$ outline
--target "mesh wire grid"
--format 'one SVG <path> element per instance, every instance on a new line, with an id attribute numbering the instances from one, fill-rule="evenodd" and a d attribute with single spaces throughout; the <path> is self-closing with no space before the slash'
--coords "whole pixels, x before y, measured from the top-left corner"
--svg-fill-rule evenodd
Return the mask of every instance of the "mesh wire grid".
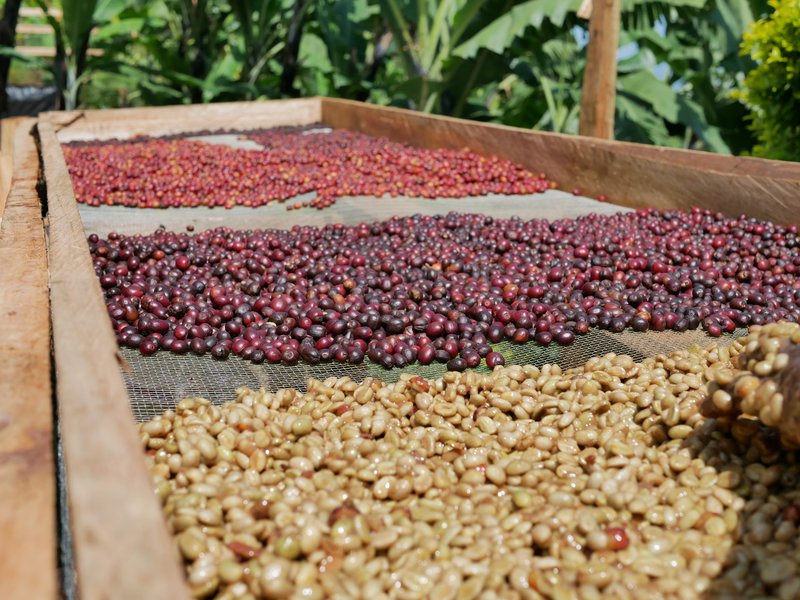
<path id="1" fill-rule="evenodd" d="M 284 206 L 272 205 L 258 209 L 232 210 L 211 212 L 195 208 L 150 209 L 115 207 L 81 207 L 81 216 L 87 231 L 104 234 L 112 230 L 127 234 L 151 232 L 160 223 L 181 230 L 190 222 L 200 229 L 222 225 L 234 227 L 290 227 L 295 224 L 322 226 L 332 222 L 351 224 L 403 214 L 443 214 L 452 210 L 460 212 L 485 212 L 488 208 L 495 217 L 508 217 L 559 219 L 592 212 L 609 213 L 627 210 L 622 207 L 600 203 L 554 190 L 541 194 L 510 196 L 487 195 L 470 198 L 441 198 L 434 201 L 417 198 L 341 198 L 335 209 L 308 213 L 286 213 Z M 434 379 L 447 372 L 444 364 L 416 365 L 388 370 L 368 360 L 359 365 L 332 362 L 314 365 L 299 363 L 293 366 L 268 364 L 256 365 L 233 355 L 223 362 L 207 356 L 179 355 L 163 352 L 145 358 L 138 351 L 122 348 L 121 353 L 126 362 L 123 372 L 135 418 L 141 422 L 174 407 L 182 397 L 203 396 L 217 405 L 232 400 L 236 387 L 264 388 L 271 391 L 283 388 L 294 388 L 305 392 L 309 378 L 348 377 L 356 381 L 371 377 L 394 383 L 405 373 Z M 693 344 L 728 343 L 747 332 L 740 329 L 718 341 L 700 331 L 639 333 L 630 331 L 616 334 L 595 329 L 577 338 L 573 345 L 564 347 L 553 344 L 543 347 L 531 342 L 522 345 L 504 342 L 493 346 L 506 357 L 506 364 L 557 364 L 563 369 L 578 367 L 591 358 L 609 353 L 626 354 L 639 361 L 646 357 L 686 348 Z M 265 131 L 227 131 L 202 132 L 168 137 L 192 137 L 206 142 L 237 146 L 246 138 Z M 489 369 L 482 365 L 475 371 L 488 373 Z M 279 129 L 314 129 L 318 124 L 305 127 Z"/>
<path id="2" fill-rule="evenodd" d="M 233 399 L 235 388 L 242 386 L 273 391 L 283 388 L 294 388 L 305 392 L 309 378 L 323 380 L 329 377 L 349 377 L 358 382 L 370 376 L 388 382 L 395 382 L 405 373 L 432 379 L 442 376 L 447 370 L 444 364 L 422 365 L 416 364 L 403 368 L 387 369 L 368 360 L 359 365 L 333 362 L 312 365 L 300 362 L 296 365 L 268 364 L 257 365 L 233 355 L 222 361 L 206 356 L 180 355 L 164 352 L 146 358 L 137 351 L 124 348 L 120 350 L 126 362 L 123 372 L 134 416 L 139 423 L 174 408 L 178 400 L 192 396 L 203 397 L 218 405 Z M 679 333 L 670 331 L 641 333 L 629 331 L 617 334 L 595 329 L 577 338 L 574 344 L 564 347 L 555 344 L 540 346 L 535 343 L 517 344 L 503 342 L 493 347 L 506 357 L 506 364 L 532 365 L 557 364 L 564 370 L 580 366 L 591 358 L 609 353 L 630 355 L 636 362 L 651 356 L 668 353 L 694 345 L 706 346 L 715 342 L 728 345 L 748 332 L 742 328 L 721 338 L 713 338 L 698 330 Z M 489 374 L 489 369 L 483 365 L 473 370 Z"/>

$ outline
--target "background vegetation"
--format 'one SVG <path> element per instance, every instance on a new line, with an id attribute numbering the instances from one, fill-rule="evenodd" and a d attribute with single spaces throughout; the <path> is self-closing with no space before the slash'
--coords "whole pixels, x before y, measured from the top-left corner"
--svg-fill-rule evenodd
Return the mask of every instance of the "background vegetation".
<path id="1" fill-rule="evenodd" d="M 23 4 L 62 7 L 63 20 L 49 19 L 57 52 L 54 60 L 25 58 L 6 48 L 1 52 L 45 73 L 60 88 L 65 106 L 113 107 L 321 95 L 345 97 L 451 115 L 576 134 L 588 23 L 577 16 L 581 0 L 63 0 L 56 2 L 37 0 Z M 756 0 L 623 0 L 616 124 L 617 139 L 740 154 L 755 150 L 761 155 L 798 159 L 798 55 L 800 48 L 797 2 Z M 779 24 L 756 26 L 746 38 L 744 55 L 740 49 L 747 28 L 772 12 L 778 4 L 787 5 Z M 770 59 L 777 47 L 784 57 L 783 69 Z M 781 142 L 789 118 L 792 143 Z M 751 129 L 745 125 L 751 109 L 756 110 Z M 779 106 L 773 104 L 775 97 L 787 96 Z"/>
<path id="2" fill-rule="evenodd" d="M 752 109 L 752 130 L 757 134 L 758 143 L 752 151 L 755 155 L 788 160 L 800 160 L 800 2 L 770 0 L 770 5 L 775 9 L 769 18 L 757 22 L 744 35 L 744 48 L 758 65 L 749 72 L 736 96 Z"/>

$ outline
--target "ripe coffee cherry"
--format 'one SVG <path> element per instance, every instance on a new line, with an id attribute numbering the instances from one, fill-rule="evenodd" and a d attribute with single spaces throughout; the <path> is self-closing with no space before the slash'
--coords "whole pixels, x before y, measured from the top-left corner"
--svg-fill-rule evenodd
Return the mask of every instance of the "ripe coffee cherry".
<path id="1" fill-rule="evenodd" d="M 497 366 L 501 366 L 505 365 L 505 359 L 501 353 L 495 352 L 490 352 L 486 357 L 486 363 L 488 367 L 492 369 Z"/>
<path id="2" fill-rule="evenodd" d="M 224 359 L 228 357 L 229 353 L 229 350 L 223 343 L 219 343 L 211 348 L 211 355 L 215 358 L 220 359 Z"/>
<path id="3" fill-rule="evenodd" d="M 387 368 L 439 362 L 461 369 L 475 366 L 492 353 L 490 344 L 505 342 L 570 345 L 593 326 L 612 332 L 705 329 L 712 337 L 730 333 L 738 326 L 800 319 L 800 240 L 796 229 L 742 217 L 734 219 L 704 211 L 644 211 L 557 221 L 500 219 L 478 214 L 399 217 L 380 222 L 277 230 L 238 231 L 222 228 L 195 233 L 159 231 L 147 236 L 91 236 L 87 239 L 119 344 L 150 354 L 154 346 L 177 353 L 211 354 L 224 359 L 232 352 L 245 360 L 294 363 L 371 361 Z"/>
<path id="4" fill-rule="evenodd" d="M 496 157 L 484 157 L 465 149 L 422 149 L 353 131 L 337 130 L 327 133 L 314 131 L 318 126 L 286 127 L 247 132 L 246 136 L 269 151 L 236 148 L 173 136 L 169 138 L 140 138 L 125 141 L 79 142 L 64 145 L 64 152 L 78 202 L 95 206 L 116 205 L 153 208 L 205 206 L 231 208 L 235 206 L 259 207 L 272 202 L 286 202 L 290 211 L 308 206 L 322 209 L 331 206 L 341 196 L 404 196 L 434 198 L 455 198 L 488 194 L 531 194 L 548 190 L 552 184 L 542 175 L 537 175 L 510 161 Z M 243 174 L 232 188 L 229 177 L 232 172 Z M 314 193 L 313 200 L 297 202 L 296 196 Z M 176 268 L 185 270 L 189 265 L 181 259 Z M 190 224 L 185 230 L 194 231 Z"/>
<path id="5" fill-rule="evenodd" d="M 606 533 L 609 539 L 609 550 L 623 550 L 627 548 L 630 542 L 627 533 L 624 528 L 618 527 L 611 527 L 606 530 Z"/>

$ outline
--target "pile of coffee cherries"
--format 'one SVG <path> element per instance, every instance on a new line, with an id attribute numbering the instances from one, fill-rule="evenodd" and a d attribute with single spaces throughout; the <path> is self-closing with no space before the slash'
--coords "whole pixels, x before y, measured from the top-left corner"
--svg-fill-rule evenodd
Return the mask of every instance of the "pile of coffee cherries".
<path id="1" fill-rule="evenodd" d="M 256 131 L 243 134 L 262 145 L 263 150 L 248 150 L 176 137 L 168 138 L 140 138 L 124 141 L 77 143 L 65 146 L 64 151 L 78 202 L 94 206 L 111 205 L 152 208 L 210 206 L 230 208 L 236 206 L 258 207 L 273 202 L 285 202 L 307 193 L 317 194 L 313 199 L 288 203 L 287 208 L 294 209 L 310 206 L 323 210 L 342 196 L 397 196 L 435 198 L 457 198 L 490 194 L 530 194 L 542 192 L 554 185 L 544 175 L 534 174 L 510 161 L 491 156 L 486 157 L 466 149 L 422 149 L 351 131 L 293 127 Z"/>
<path id="2" fill-rule="evenodd" d="M 355 226 L 295 227 L 290 230 L 237 231 L 221 228 L 195 234 L 160 231 L 144 236 L 89 236 L 90 250 L 120 344 L 150 355 L 159 349 L 225 358 L 232 353 L 257 363 L 361 362 L 366 357 L 388 368 L 442 362 L 455 371 L 478 366 L 483 358 L 491 368 L 505 361 L 491 346 L 501 341 L 570 344 L 594 327 L 615 332 L 703 329 L 714 337 L 741 327 L 783 320 L 800 322 L 800 240 L 795 229 L 743 217 L 734 219 L 706 211 L 676 212 L 642 211 L 604 216 L 594 215 L 568 220 L 503 220 L 477 214 L 399 217 Z"/>

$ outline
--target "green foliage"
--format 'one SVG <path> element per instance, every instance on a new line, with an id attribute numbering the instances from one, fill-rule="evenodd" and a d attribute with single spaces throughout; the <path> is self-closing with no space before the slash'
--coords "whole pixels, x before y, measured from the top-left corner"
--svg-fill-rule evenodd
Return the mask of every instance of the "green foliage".
<path id="1" fill-rule="evenodd" d="M 225 99 L 226 92 L 233 88 L 240 63 L 229 58 L 230 50 L 227 40 L 229 29 L 230 6 L 209 0 L 158 0 L 138 3 L 128 16 L 142 23 L 142 28 L 135 38 L 128 36 L 115 36 L 114 42 L 125 47 L 124 51 L 117 50 L 109 58 L 120 62 L 97 66 L 111 71 L 115 70 L 131 79 L 135 96 L 129 100 L 139 100 L 146 104 L 190 102 L 206 102 Z M 246 97 L 246 90 L 231 91 L 231 97 Z"/>
<path id="2" fill-rule="evenodd" d="M 757 66 L 745 76 L 741 92 L 737 95 L 753 110 L 751 125 L 759 140 L 752 152 L 758 156 L 788 160 L 800 160 L 800 4 L 795 0 L 770 0 L 769 4 L 774 10 L 769 16 L 756 22 L 744 33 L 743 52 L 749 54 Z"/>
<path id="3" fill-rule="evenodd" d="M 428 112 L 434 111 L 460 115 L 463 111 L 470 92 L 484 81 L 489 70 L 487 53 L 502 50 L 502 46 L 517 38 L 525 28 L 510 29 L 504 26 L 502 33 L 484 33 L 483 24 L 500 22 L 525 3 L 515 5 L 512 0 L 501 2 L 487 2 L 483 0 L 420 0 L 414 1 L 382 0 L 381 4 L 388 28 L 394 39 L 394 50 L 406 78 L 397 85 L 389 86 L 389 93 L 397 99 L 405 99 L 409 106 Z"/>
<path id="4" fill-rule="evenodd" d="M 270 60 L 274 60 L 281 48 L 280 29 L 275 21 L 282 13 L 282 5 L 280 0 L 270 0 L 259 2 L 255 0 L 229 0 L 233 15 L 241 35 L 238 42 L 231 45 L 231 56 L 241 65 L 240 82 L 245 85 L 244 98 L 251 99 L 258 96 L 257 83 L 263 74 L 269 71 Z"/>
<path id="5" fill-rule="evenodd" d="M 62 27 L 65 40 L 70 48 L 78 49 L 82 46 L 88 45 L 89 34 L 94 22 L 94 15 L 99 3 L 97 0 L 62 0 L 63 14 L 63 22 Z M 108 10 L 110 2 L 102 2 L 101 4 Z"/>
<path id="6" fill-rule="evenodd" d="M 365 0 L 316 0 L 307 21 L 300 48 L 298 80 L 300 89 L 307 95 L 337 96 L 361 100 L 380 101 L 379 97 L 372 97 L 373 90 L 380 90 L 383 86 L 375 84 L 382 74 L 383 62 L 387 53 L 387 41 L 381 35 L 380 7 Z"/>
<path id="7" fill-rule="evenodd" d="M 668 36 L 674 40 L 661 55 L 670 68 L 670 82 L 700 107 L 709 125 L 718 128 L 721 136 L 732 152 L 737 154 L 749 149 L 754 141 L 749 131 L 741 125 L 748 114 L 744 105 L 732 97 L 732 90 L 738 86 L 738 82 L 752 66 L 752 62 L 739 54 L 739 45 L 743 31 L 758 16 L 767 10 L 767 1 L 719 0 L 710 3 L 701 10 L 668 24 Z M 709 140 L 701 140 L 705 148 L 714 149 Z"/>
<path id="8" fill-rule="evenodd" d="M 283 51 L 291 2 L 284 0 L 139 0 L 132 0 L 113 22 L 100 27 L 94 38 L 106 51 L 103 57 L 90 60 L 89 66 L 97 73 L 106 74 L 99 80 L 108 84 L 111 74 L 117 83 L 115 89 L 125 93 L 115 103 L 128 105 L 148 105 L 207 102 L 278 97 L 277 87 L 281 66 L 277 57 Z M 87 89 L 83 99 L 88 103 L 98 103 L 102 106 L 114 106 L 114 94 L 99 95 Z"/>
<path id="9" fill-rule="evenodd" d="M 31 68 L 50 72 L 64 100 L 64 108 L 72 109 L 78 106 L 80 89 L 87 76 L 88 51 L 91 43 L 92 31 L 95 27 L 102 27 L 118 19 L 135 0 L 62 0 L 63 20 L 59 21 L 47 11 L 50 5 L 46 0 L 34 0 L 34 4 L 41 9 L 47 22 L 52 28 L 55 48 L 55 58 L 52 62 L 43 59 L 26 56 L 15 49 L 7 48 L 0 48 L 0 54 L 8 55 L 26 64 Z M 100 34 L 99 39 L 102 43 L 104 37 Z"/>
<path id="10" fill-rule="evenodd" d="M 767 4 L 742 0 L 681 0 L 665 3 L 631 0 L 623 3 L 621 46 L 637 49 L 620 62 L 617 88 L 616 139 L 672 146 L 738 153 L 751 148 L 752 138 L 740 125 L 747 111 L 742 104 L 732 99 L 730 92 L 751 64 L 739 56 L 738 47 L 741 32 Z M 585 63 L 585 54 L 565 27 L 581 26 L 569 12 L 563 18 L 564 26 L 556 28 L 546 20 L 512 44 L 507 52 L 514 56 L 509 75 L 499 82 L 488 108 L 491 118 L 513 125 L 535 124 L 538 128 L 577 134 L 581 84 Z M 653 27 L 657 21 L 660 25 L 658 33 Z"/>
<path id="11" fill-rule="evenodd" d="M 480 50 L 485 49 L 500 54 L 508 50 L 510 45 L 530 27 L 541 29 L 546 20 L 559 27 L 563 27 L 568 14 L 576 12 L 581 4 L 581 0 L 529 0 L 512 8 L 500 16 L 454 50 L 454 55 L 466 58 L 474 57 Z"/>
<path id="12" fill-rule="evenodd" d="M 64 66 L 63 86 L 69 102 L 88 106 L 149 105 L 319 95 L 337 96 L 564 133 L 577 133 L 588 23 L 578 18 L 579 0 L 64 0 L 64 23 L 53 23 Z M 748 108 L 733 94 L 744 74 L 756 64 L 738 50 L 745 28 L 768 10 L 767 0 L 622 0 L 621 48 L 635 49 L 619 62 L 615 135 L 618 139 L 736 153 L 752 148 L 752 132 L 741 126 Z M 86 55 L 87 46 L 104 50 L 102 56 Z M 755 104 L 756 95 L 745 98 Z"/>

